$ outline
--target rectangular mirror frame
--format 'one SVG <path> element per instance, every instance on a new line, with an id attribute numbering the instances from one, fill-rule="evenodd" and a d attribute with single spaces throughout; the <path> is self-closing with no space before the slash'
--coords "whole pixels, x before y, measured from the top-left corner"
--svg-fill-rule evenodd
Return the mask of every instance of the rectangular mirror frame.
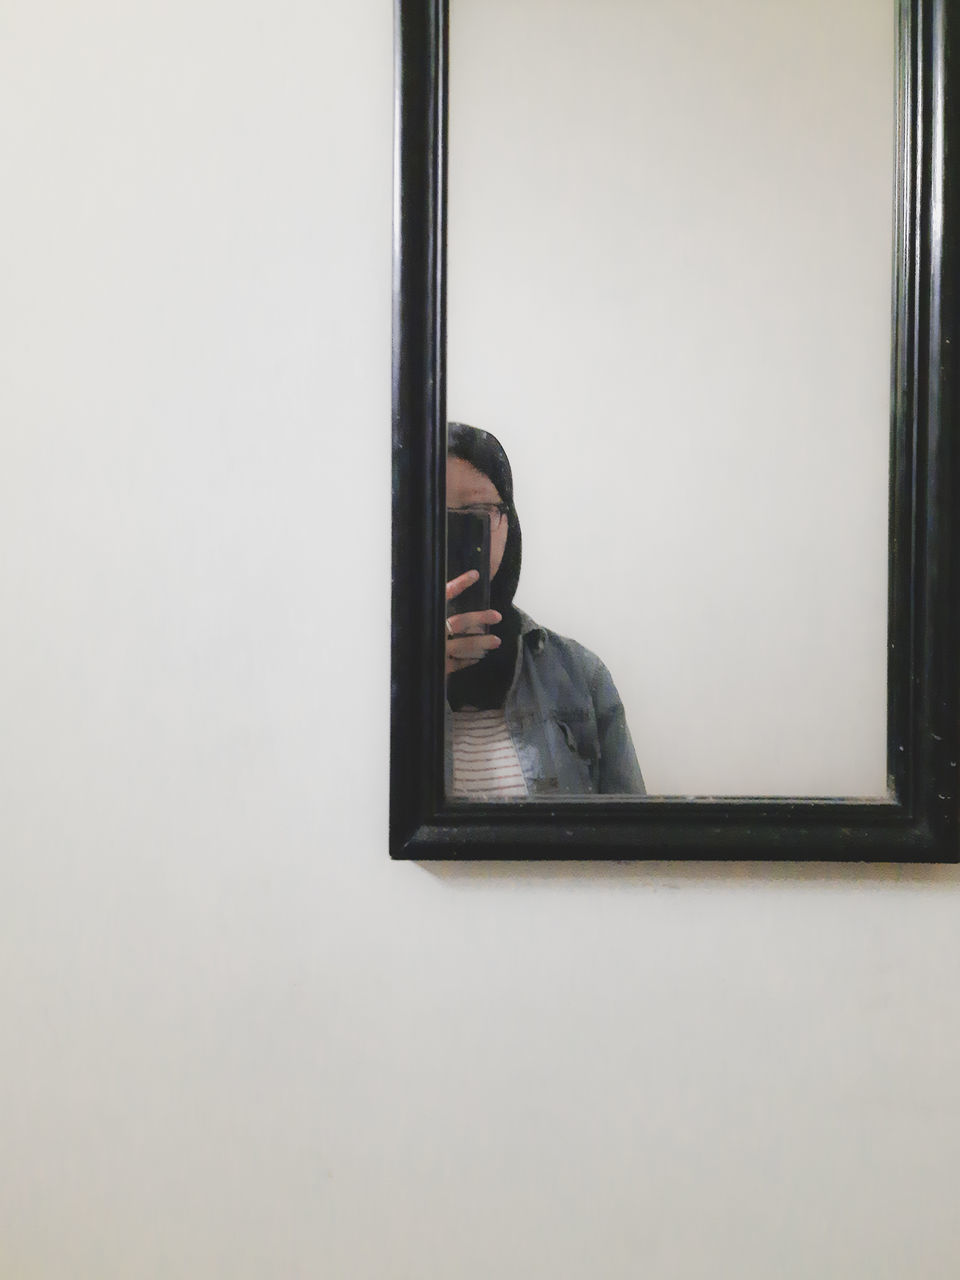
<path id="1" fill-rule="evenodd" d="M 490 803 L 446 801 L 443 786 L 444 689 L 445 327 L 447 48 L 447 0 L 396 0 L 393 288 L 393 474 L 390 854 L 401 859 L 640 859 L 960 862 L 960 414 L 957 407 L 960 346 L 960 113 L 958 87 L 960 0 L 897 0 L 895 207 L 891 349 L 887 751 L 888 799 L 778 797 L 614 800 L 605 797 Z"/>

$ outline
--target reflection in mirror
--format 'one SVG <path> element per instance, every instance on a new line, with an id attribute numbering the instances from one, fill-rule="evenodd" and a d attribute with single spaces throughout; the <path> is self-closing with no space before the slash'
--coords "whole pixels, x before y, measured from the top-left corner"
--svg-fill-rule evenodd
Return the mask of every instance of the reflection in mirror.
<path id="1" fill-rule="evenodd" d="M 446 682 L 448 713 L 446 791 L 453 798 L 496 800 L 593 794 L 642 796 L 644 785 L 619 694 L 602 662 L 583 646 L 536 623 L 514 604 L 522 561 L 522 537 L 509 461 L 499 441 L 488 432 L 463 424 L 451 424 L 448 433 L 446 487 L 448 518 Z M 477 598 L 467 599 L 478 587 L 485 588 Z"/>
<path id="2" fill-rule="evenodd" d="M 475 794 L 464 745 L 488 734 L 505 762 L 494 783 L 504 797 L 642 791 L 658 795 L 886 796 L 886 634 L 891 268 L 894 140 L 894 7 L 890 0 L 678 0 L 450 0 L 447 346 L 447 414 L 495 433 L 451 432 L 448 507 L 468 509 L 489 525 L 490 595 L 448 625 L 448 794 Z M 544 677 L 534 663 L 540 639 L 551 661 Z M 514 490 L 523 516 L 523 577 Z"/>

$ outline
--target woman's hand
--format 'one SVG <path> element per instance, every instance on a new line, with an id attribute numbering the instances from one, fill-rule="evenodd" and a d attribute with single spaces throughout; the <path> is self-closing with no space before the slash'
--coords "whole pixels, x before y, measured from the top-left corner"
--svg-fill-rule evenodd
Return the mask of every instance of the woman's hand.
<path id="1" fill-rule="evenodd" d="M 501 643 L 500 637 L 484 633 L 483 628 L 501 621 L 502 615 L 494 609 L 453 615 L 446 619 L 447 636 L 445 669 L 447 675 L 477 663 L 489 652 L 499 647 Z M 446 584 L 446 601 L 454 599 L 480 578 L 478 571 L 471 569 Z"/>

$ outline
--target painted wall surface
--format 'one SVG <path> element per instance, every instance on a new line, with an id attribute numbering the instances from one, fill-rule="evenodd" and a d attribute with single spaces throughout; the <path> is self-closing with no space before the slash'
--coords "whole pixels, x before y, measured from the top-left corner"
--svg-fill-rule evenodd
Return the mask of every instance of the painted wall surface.
<path id="1" fill-rule="evenodd" d="M 260 1280 L 275 1276 L 333 1280 L 669 1280 L 954 1277 L 960 1258 L 954 1187 L 960 1146 L 959 877 L 953 868 L 574 867 L 422 868 L 386 860 L 392 36 L 387 4 L 91 3 L 13 0 L 4 10 L 0 481 L 0 1009 L 0 1276 L 14 1280 Z"/>

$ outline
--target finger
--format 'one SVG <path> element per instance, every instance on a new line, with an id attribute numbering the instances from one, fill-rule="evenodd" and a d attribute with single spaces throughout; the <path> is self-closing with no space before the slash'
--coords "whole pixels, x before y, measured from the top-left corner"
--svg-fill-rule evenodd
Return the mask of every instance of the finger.
<path id="1" fill-rule="evenodd" d="M 453 658 L 472 658 L 477 660 L 487 653 L 500 647 L 501 641 L 499 637 L 483 634 L 485 635 L 473 635 L 452 639 L 447 642 L 447 655 Z"/>
<path id="2" fill-rule="evenodd" d="M 454 599 L 476 581 L 479 579 L 479 571 L 475 569 L 471 569 L 446 583 L 446 600 Z"/>
<path id="3" fill-rule="evenodd" d="M 502 620 L 502 616 L 498 611 L 491 609 L 487 610 L 453 615 L 447 620 L 447 629 L 449 634 L 453 635 L 478 634 L 487 626 L 495 624 Z"/>
<path id="4" fill-rule="evenodd" d="M 458 670 L 467 668 L 477 664 L 481 661 L 480 657 L 459 658 L 453 657 L 448 657 L 447 662 L 447 671 Z"/>

